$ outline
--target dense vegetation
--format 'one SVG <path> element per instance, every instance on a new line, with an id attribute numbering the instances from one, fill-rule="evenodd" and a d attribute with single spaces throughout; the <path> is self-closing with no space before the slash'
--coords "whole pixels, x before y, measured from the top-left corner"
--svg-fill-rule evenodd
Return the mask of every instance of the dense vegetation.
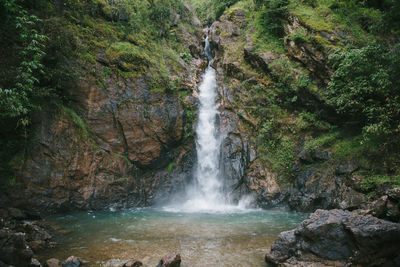
<path id="1" fill-rule="evenodd" d="M 31 130 L 40 113 L 52 106 L 60 108 L 62 114 L 67 114 L 80 129 L 87 133 L 87 128 L 71 100 L 71 95 L 80 77 L 90 75 L 95 77 L 101 85 L 106 78 L 114 74 L 126 77 L 137 77 L 144 74 L 152 91 L 175 93 L 186 90 L 180 77 L 170 80 L 166 64 L 179 74 L 180 60 L 190 61 L 191 57 L 182 45 L 182 41 L 176 33 L 177 18 L 180 22 L 180 27 L 190 20 L 192 15 L 181 0 L 142 0 L 138 1 L 122 0 L 115 1 L 103 0 L 80 1 L 72 0 L 58 0 L 54 1 L 40 0 L 5 0 L 0 2 L 0 48 L 8 53 L 1 55 L 0 106 L 0 171 L 1 185 L 15 182 L 13 169 L 21 167 L 25 151 L 32 139 Z M 105 59 L 111 63 L 98 73 L 94 66 L 99 53 L 104 53 Z"/>

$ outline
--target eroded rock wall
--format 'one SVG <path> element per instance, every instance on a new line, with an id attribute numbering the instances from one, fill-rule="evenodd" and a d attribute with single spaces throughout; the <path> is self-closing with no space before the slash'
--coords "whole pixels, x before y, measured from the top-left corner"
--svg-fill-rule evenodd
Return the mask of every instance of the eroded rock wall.
<path id="1" fill-rule="evenodd" d="M 114 71 L 104 78 L 104 68 L 109 68 L 110 64 L 101 51 L 91 72 L 83 72 L 80 81 L 71 93 L 71 108 L 58 105 L 51 105 L 38 115 L 34 123 L 35 130 L 32 145 L 27 152 L 27 158 L 21 173 L 25 195 L 17 197 L 23 206 L 27 203 L 46 211 L 68 211 L 78 209 L 99 209 L 111 206 L 124 207 L 151 205 L 184 188 L 185 183 L 191 176 L 191 170 L 194 160 L 194 143 L 192 123 L 187 115 L 188 109 L 195 109 L 194 104 L 182 97 L 178 92 L 152 90 L 149 84 L 148 74 L 127 78 Z M 168 70 L 171 79 L 180 78 L 190 95 L 195 93 L 205 62 L 200 58 L 203 52 L 201 25 L 193 25 L 195 35 L 182 27 L 179 33 L 188 51 L 193 51 L 192 59 L 188 63 L 182 59 L 178 62 L 181 72 L 177 73 L 172 67 Z M 164 64 L 168 67 L 170 63 L 166 58 Z"/>

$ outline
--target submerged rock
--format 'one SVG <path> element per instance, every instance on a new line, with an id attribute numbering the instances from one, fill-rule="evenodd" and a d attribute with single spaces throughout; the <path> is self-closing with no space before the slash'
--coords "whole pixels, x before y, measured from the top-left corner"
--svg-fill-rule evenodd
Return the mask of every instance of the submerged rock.
<path id="1" fill-rule="evenodd" d="M 180 254 L 173 253 L 165 256 L 161 259 L 158 265 L 158 267 L 179 267 L 181 263 L 181 259 Z"/>
<path id="2" fill-rule="evenodd" d="M 142 262 L 135 260 L 130 260 L 124 264 L 123 265 L 122 267 L 139 267 L 143 266 Z"/>
<path id="3" fill-rule="evenodd" d="M 30 265 L 28 266 L 33 267 L 42 267 L 42 265 L 37 259 L 33 258 L 32 257 Z"/>
<path id="4" fill-rule="evenodd" d="M 49 267 L 60 267 L 61 265 L 60 266 L 60 261 L 58 259 L 54 258 L 51 258 L 46 261 L 46 265 Z"/>
<path id="5" fill-rule="evenodd" d="M 61 265 L 63 267 L 77 267 L 81 266 L 82 262 L 83 261 L 79 258 L 75 256 L 71 256 L 67 258 Z"/>
<path id="6" fill-rule="evenodd" d="M 272 246 L 270 252 L 266 254 L 265 258 L 267 263 L 273 266 L 280 264 L 307 266 L 308 263 L 332 266 L 351 264 L 366 266 L 398 266 L 400 262 L 400 224 L 390 222 L 379 219 L 370 215 L 360 215 L 359 213 L 335 209 L 330 211 L 324 210 L 318 210 L 314 213 L 310 215 L 310 218 L 302 222 L 296 229 L 286 232 L 282 232 Z"/>

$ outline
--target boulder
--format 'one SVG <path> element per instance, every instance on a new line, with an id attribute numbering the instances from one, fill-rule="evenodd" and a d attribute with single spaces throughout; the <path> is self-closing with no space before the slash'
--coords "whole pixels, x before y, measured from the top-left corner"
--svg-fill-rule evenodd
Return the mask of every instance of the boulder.
<path id="1" fill-rule="evenodd" d="M 31 262 L 29 266 L 30 267 L 42 267 L 41 263 L 40 263 L 37 259 L 33 258 L 32 257 Z"/>
<path id="2" fill-rule="evenodd" d="M 81 266 L 82 262 L 80 258 L 73 256 L 71 256 L 67 258 L 61 265 L 63 267 L 77 267 Z"/>
<path id="3" fill-rule="evenodd" d="M 312 153 L 311 157 L 312 155 L 313 160 L 318 161 L 325 161 L 331 158 L 331 152 L 318 149 L 313 149 Z"/>
<path id="4" fill-rule="evenodd" d="M 398 187 L 396 188 L 390 189 L 386 191 L 386 196 L 387 194 L 389 198 L 395 201 L 400 201 L 400 187 Z"/>
<path id="5" fill-rule="evenodd" d="M 22 220 L 26 218 L 26 214 L 19 209 L 15 208 L 8 208 L 8 212 L 9 216 L 10 216 L 15 219 L 20 220 Z"/>
<path id="6" fill-rule="evenodd" d="M 339 165 L 337 169 L 336 170 L 336 174 L 339 175 L 343 175 L 350 174 L 357 170 L 359 168 L 357 164 L 351 161 L 344 163 Z"/>
<path id="7" fill-rule="evenodd" d="M 0 229 L 0 260 L 9 265 L 20 266 L 22 267 L 30 265 L 33 254 L 25 239 L 25 233 L 16 233 L 8 229 Z"/>
<path id="8" fill-rule="evenodd" d="M 51 258 L 46 261 L 46 265 L 49 267 L 60 267 L 61 265 L 60 266 L 60 261 L 58 259 L 54 258 Z"/>
<path id="9" fill-rule="evenodd" d="M 287 232 L 282 232 L 272 246 L 270 252 L 266 254 L 265 258 L 267 263 L 272 266 L 290 264 L 290 265 L 307 266 L 305 263 L 315 263 L 332 266 L 347 265 L 372 266 L 397 266 L 396 259 L 400 259 L 400 224 L 386 221 L 377 218 L 370 215 L 360 215 L 359 213 L 336 209 L 334 210 L 318 210 L 312 214 L 295 229 Z"/>
<path id="10" fill-rule="evenodd" d="M 365 213 L 371 214 L 376 217 L 395 222 L 400 222 L 400 203 L 397 199 L 396 193 L 398 192 L 397 188 L 393 188 L 395 189 L 390 189 L 386 191 L 386 195 L 384 195 L 372 202 L 368 204 L 363 207 Z"/>
<path id="11" fill-rule="evenodd" d="M 142 262 L 135 260 L 129 260 L 129 261 L 125 263 L 122 267 L 141 267 L 143 266 Z"/>
<path id="12" fill-rule="evenodd" d="M 158 267 L 179 267 L 181 263 L 181 258 L 179 254 L 173 253 L 165 256 L 161 259 L 158 265 Z"/>

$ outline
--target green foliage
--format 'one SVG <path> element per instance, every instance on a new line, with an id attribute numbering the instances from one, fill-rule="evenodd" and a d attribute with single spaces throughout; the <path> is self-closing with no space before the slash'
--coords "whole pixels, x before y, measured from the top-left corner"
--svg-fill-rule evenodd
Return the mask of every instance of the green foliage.
<path id="1" fill-rule="evenodd" d="M 170 162 L 167 168 L 169 174 L 170 173 L 173 171 L 173 170 L 176 164 L 174 163 L 176 162 Z"/>
<path id="2" fill-rule="evenodd" d="M 216 19 L 217 19 L 223 14 L 225 10 L 237 2 L 239 1 L 237 0 L 219 0 L 215 1 L 215 11 Z"/>
<path id="3" fill-rule="evenodd" d="M 186 52 L 182 52 L 184 53 L 180 53 L 180 57 L 184 60 L 186 64 L 190 64 L 190 63 L 193 58 L 193 57 L 190 53 Z"/>
<path id="4" fill-rule="evenodd" d="M 318 116 L 316 113 L 306 112 L 307 111 L 303 111 L 298 114 L 297 122 L 296 120 L 296 125 L 299 130 L 309 130 L 317 132 L 320 131 L 325 131 L 330 130 L 332 126 L 328 123 L 318 118 Z"/>
<path id="5" fill-rule="evenodd" d="M 204 24 L 210 24 L 214 22 L 216 20 L 223 14 L 225 10 L 233 5 L 240 0 L 191 0 L 190 2 L 193 4 L 196 9 L 196 13 L 199 18 L 203 23 Z"/>
<path id="6" fill-rule="evenodd" d="M 35 15 L 29 15 L 27 11 L 18 5 L 16 1 L 4 1 L 1 8 L 6 10 L 6 15 L 2 19 L 5 24 L 2 25 L 2 30 L 9 31 L 13 31 L 15 35 L 10 45 L 16 45 L 17 49 L 16 53 L 19 60 L 15 69 L 15 78 L 10 80 L 5 84 L 0 85 L 0 118 L 14 118 L 18 119 L 19 125 L 26 126 L 29 124 L 30 120 L 29 116 L 31 111 L 39 107 L 37 98 L 43 97 L 50 93 L 40 89 L 38 86 L 40 77 L 43 73 L 43 67 L 41 60 L 45 54 L 44 49 L 44 44 L 46 36 L 38 33 L 34 26 L 40 21 Z"/>
<path id="7" fill-rule="evenodd" d="M 298 28 L 296 29 L 295 29 L 294 33 L 290 36 L 296 44 L 309 43 L 311 43 L 311 40 L 307 33 L 306 29 L 302 28 Z"/>
<path id="8" fill-rule="evenodd" d="M 362 191 L 365 193 L 367 193 L 370 198 L 376 198 L 377 196 L 376 192 L 379 187 L 383 184 L 387 184 L 391 187 L 393 188 L 400 187 L 400 176 L 375 175 L 371 176 L 368 176 L 362 179 L 360 186 Z"/>
<path id="9" fill-rule="evenodd" d="M 257 15 L 257 24 L 262 28 L 264 32 L 271 34 L 278 37 L 283 37 L 284 32 L 283 25 L 284 20 L 287 16 L 287 10 L 289 2 L 288 0 L 255 0 L 255 6 L 263 10 Z"/>
<path id="10" fill-rule="evenodd" d="M 272 169 L 283 177 L 282 182 L 286 182 L 290 181 L 293 174 L 293 165 L 295 157 L 294 152 L 294 143 L 291 138 L 286 135 L 279 130 L 279 123 L 274 118 L 267 120 L 263 123 L 259 132 L 259 139 L 261 143 L 262 156 L 270 162 Z"/>
<path id="11" fill-rule="evenodd" d="M 72 109 L 68 107 L 59 105 L 59 107 L 61 110 L 61 115 L 65 117 L 73 123 L 73 124 L 76 128 L 81 138 L 84 140 L 88 139 L 89 135 L 89 129 L 87 125 L 81 117 Z"/>
<path id="12" fill-rule="evenodd" d="M 128 42 L 116 42 L 109 47 L 106 51 L 106 55 L 110 60 L 112 62 L 118 65 L 122 70 L 127 71 L 140 71 L 145 67 L 149 65 L 149 59 L 144 50 L 137 46 Z"/>
<path id="13" fill-rule="evenodd" d="M 363 129 L 366 136 L 398 136 L 400 128 L 400 53 L 398 49 L 390 51 L 379 45 L 371 45 L 360 49 L 352 49 L 346 52 L 339 52 L 331 55 L 330 60 L 335 68 L 335 72 L 329 85 L 326 95 L 328 104 L 335 105 L 339 114 L 347 115 L 355 119 Z"/>
<path id="14" fill-rule="evenodd" d="M 326 134 L 324 134 L 314 139 L 313 139 L 306 143 L 305 148 L 307 150 L 315 148 L 320 148 L 325 146 L 332 145 L 337 139 L 341 137 L 340 133 L 337 131 L 333 132 L 330 132 Z"/>
<path id="15" fill-rule="evenodd" d="M 386 0 L 384 5 L 387 11 L 384 13 L 382 25 L 384 30 L 387 32 L 393 32 L 397 34 L 400 32 L 400 15 L 399 17 L 400 11 L 400 1 L 396 0 Z"/>
<path id="16" fill-rule="evenodd" d="M 186 113 L 185 111 L 186 118 L 185 116 L 184 134 L 184 139 L 187 139 L 193 136 L 193 124 L 196 119 L 196 114 L 193 108 L 186 107 Z"/>

